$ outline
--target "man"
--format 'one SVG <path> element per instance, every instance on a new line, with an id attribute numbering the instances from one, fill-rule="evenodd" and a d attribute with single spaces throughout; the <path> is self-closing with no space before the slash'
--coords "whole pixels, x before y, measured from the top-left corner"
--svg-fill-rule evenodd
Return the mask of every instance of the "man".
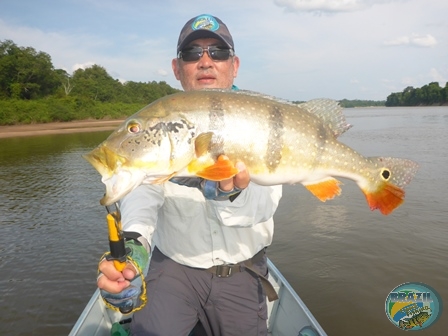
<path id="1" fill-rule="evenodd" d="M 151 253 L 151 261 L 149 271 L 146 277 L 148 302 L 143 309 L 134 314 L 131 329 L 133 335 L 188 335 L 199 320 L 208 335 L 267 335 L 267 316 L 266 291 L 270 290 L 266 284 L 267 270 L 265 248 L 271 244 L 273 232 L 273 217 L 282 193 L 281 187 L 263 187 L 252 183 L 243 163 L 237 165 L 239 172 L 234 178 L 218 183 L 196 179 L 174 179 L 163 185 L 141 185 L 122 199 L 120 204 L 124 234 L 131 239 L 127 243 L 132 249 L 136 256 Z M 210 15 L 202 15 L 188 21 L 181 31 L 177 47 L 177 57 L 171 62 L 174 73 L 185 91 L 211 88 L 231 89 L 239 68 L 240 60 L 234 53 L 234 42 L 225 24 L 219 19 Z M 101 272 L 97 283 L 107 301 L 116 303 L 123 297 L 136 273 L 135 268 L 129 263 L 123 272 L 118 272 L 111 261 L 103 260 L 99 266 Z"/>

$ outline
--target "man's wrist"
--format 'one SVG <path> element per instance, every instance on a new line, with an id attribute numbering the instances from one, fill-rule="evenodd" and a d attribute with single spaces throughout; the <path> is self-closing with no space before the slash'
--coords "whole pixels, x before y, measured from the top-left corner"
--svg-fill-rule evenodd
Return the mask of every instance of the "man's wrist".
<path id="1" fill-rule="evenodd" d="M 123 233 L 126 241 L 134 241 L 136 244 L 144 247 L 148 253 L 149 255 L 151 252 L 151 247 L 149 243 L 140 233 L 136 232 L 128 231 L 126 231 Z"/>
<path id="2" fill-rule="evenodd" d="M 232 202 L 240 194 L 243 189 L 237 188 L 239 187 L 234 186 L 232 190 L 228 191 L 225 191 L 219 188 L 219 182 L 207 180 L 203 180 L 201 183 L 202 189 L 204 195 L 207 199 L 211 199 L 217 201 L 222 201 L 229 200 Z"/>

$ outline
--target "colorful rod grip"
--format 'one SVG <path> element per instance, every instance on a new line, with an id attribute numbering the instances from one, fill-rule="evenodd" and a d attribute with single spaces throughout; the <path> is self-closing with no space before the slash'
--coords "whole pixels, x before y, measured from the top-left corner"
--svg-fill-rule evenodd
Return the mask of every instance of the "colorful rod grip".
<path id="1" fill-rule="evenodd" d="M 107 220 L 109 235 L 110 255 L 116 269 L 121 272 L 125 268 L 126 264 L 126 252 L 124 239 L 120 235 L 119 230 L 121 230 L 121 222 L 117 221 L 113 215 L 109 213 L 106 218 Z"/>

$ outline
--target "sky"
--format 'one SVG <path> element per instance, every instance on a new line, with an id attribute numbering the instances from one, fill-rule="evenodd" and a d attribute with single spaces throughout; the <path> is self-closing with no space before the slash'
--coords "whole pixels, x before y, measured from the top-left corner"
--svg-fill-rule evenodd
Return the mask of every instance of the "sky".
<path id="1" fill-rule="evenodd" d="M 443 88 L 448 80 L 448 0 L 442 0 L 192 0 L 0 0 L 0 41 L 11 40 L 20 47 L 30 47 L 50 55 L 55 68 L 70 72 L 96 64 L 104 67 L 111 76 L 122 81 L 146 82 L 151 81 L 164 81 L 176 88 L 181 89 L 171 70 L 171 60 L 175 57 L 177 40 L 182 27 L 189 19 L 201 14 L 212 14 L 224 21 L 231 32 L 235 43 L 235 50 L 241 61 L 240 69 L 235 83 L 238 87 L 294 101 L 304 101 L 316 98 L 385 100 L 390 93 L 403 91 L 408 86 L 418 87 L 437 81 Z"/>

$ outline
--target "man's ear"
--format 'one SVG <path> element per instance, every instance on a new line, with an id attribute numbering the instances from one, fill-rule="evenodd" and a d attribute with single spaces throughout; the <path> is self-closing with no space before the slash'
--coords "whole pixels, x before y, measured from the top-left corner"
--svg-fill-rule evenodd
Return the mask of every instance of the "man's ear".
<path id="1" fill-rule="evenodd" d="M 179 80 L 180 80 L 179 69 L 179 65 L 177 57 L 176 59 L 175 57 L 172 61 L 172 66 L 173 72 L 175 76 L 176 79 Z"/>
<path id="2" fill-rule="evenodd" d="M 240 60 L 238 56 L 234 56 L 233 61 L 234 72 L 233 74 L 234 78 L 236 78 L 238 73 L 238 71 L 240 64 Z"/>

